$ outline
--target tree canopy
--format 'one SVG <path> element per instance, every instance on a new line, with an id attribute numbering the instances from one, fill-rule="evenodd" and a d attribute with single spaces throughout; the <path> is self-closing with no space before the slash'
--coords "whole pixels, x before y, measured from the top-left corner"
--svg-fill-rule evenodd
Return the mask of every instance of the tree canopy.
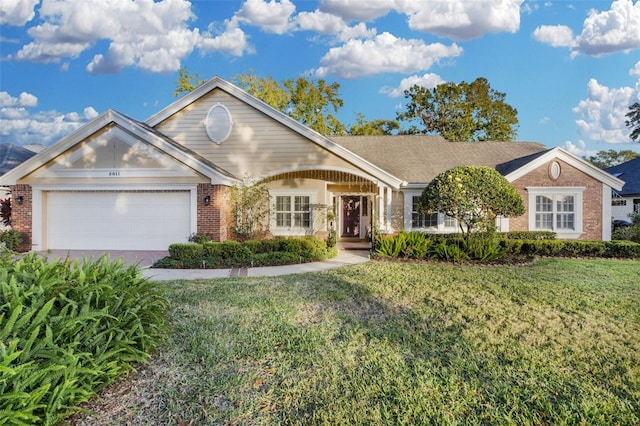
<path id="1" fill-rule="evenodd" d="M 625 124 L 631 131 L 630 137 L 633 141 L 640 142 L 640 103 L 636 102 L 629 107 L 629 112 L 625 116 L 629 118 L 629 119 L 625 121 Z"/>
<path id="2" fill-rule="evenodd" d="M 370 136 L 381 135 L 392 135 L 394 131 L 398 130 L 400 126 L 399 122 L 395 120 L 378 119 L 371 121 L 366 121 L 364 114 L 358 113 L 356 117 L 356 123 L 348 129 L 348 133 L 353 136 L 360 135 L 366 135 Z"/>
<path id="3" fill-rule="evenodd" d="M 583 158 L 599 168 L 603 169 L 617 165 L 634 159 L 640 157 L 640 154 L 631 150 L 624 150 L 618 151 L 611 149 L 606 151 L 604 150 L 598 151 L 595 156 L 583 157 Z"/>
<path id="4" fill-rule="evenodd" d="M 260 77 L 250 73 L 248 74 L 239 74 L 233 77 L 233 82 L 246 91 L 269 105 L 322 134 L 327 135 L 342 135 L 346 134 L 346 128 L 335 115 L 343 106 L 343 101 L 339 94 L 340 86 L 338 82 L 328 83 L 322 79 L 314 80 L 308 77 L 300 77 L 279 82 L 270 77 Z M 204 82 L 197 74 L 191 75 L 185 66 L 180 71 L 174 96 L 191 91 Z"/>
<path id="5" fill-rule="evenodd" d="M 498 216 L 509 217 L 522 215 L 525 211 L 523 200 L 517 189 L 513 186 L 498 172 L 494 168 L 478 166 L 459 166 L 441 173 L 432 180 L 422 193 L 420 203 L 420 210 L 426 213 L 441 212 L 457 220 L 461 230 L 466 237 L 477 231 L 493 230 L 495 224 L 495 220 Z"/>
<path id="6" fill-rule="evenodd" d="M 471 83 L 463 82 L 459 84 L 451 83 L 445 83 L 430 89 L 416 85 L 404 92 L 405 98 L 409 99 L 405 111 L 397 114 L 397 119 L 413 123 L 406 132 L 410 134 L 439 134 L 449 141 L 461 142 L 472 141 L 510 141 L 516 137 L 518 125 L 517 110 L 505 102 L 506 94 L 492 89 L 486 78 L 478 78 Z"/>
<path id="7" fill-rule="evenodd" d="M 197 73 L 191 75 L 186 66 L 180 69 L 178 79 L 176 83 L 176 88 L 174 91 L 173 96 L 176 97 L 183 93 L 190 92 L 205 82 L 206 80 L 202 79 Z"/>

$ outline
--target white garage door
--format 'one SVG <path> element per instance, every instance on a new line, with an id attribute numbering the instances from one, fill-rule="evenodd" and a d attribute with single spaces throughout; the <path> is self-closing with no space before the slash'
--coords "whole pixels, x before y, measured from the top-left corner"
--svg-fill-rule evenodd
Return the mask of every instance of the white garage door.
<path id="1" fill-rule="evenodd" d="M 186 242 L 190 234 L 190 191 L 160 192 L 78 192 L 48 192 L 45 215 L 47 223 L 47 248 L 53 249 L 96 250 L 166 250 L 171 243 Z"/>

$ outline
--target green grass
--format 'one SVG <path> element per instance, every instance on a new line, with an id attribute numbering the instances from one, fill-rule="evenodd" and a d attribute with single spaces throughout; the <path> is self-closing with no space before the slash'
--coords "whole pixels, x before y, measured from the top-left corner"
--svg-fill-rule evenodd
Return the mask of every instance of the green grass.
<path id="1" fill-rule="evenodd" d="M 169 342 L 144 370 L 144 380 L 132 378 L 131 396 L 112 424 L 126 421 L 143 424 L 296 424 L 399 424 L 636 425 L 640 423 L 640 263 L 633 261 L 551 259 L 520 267 L 495 267 L 376 262 L 326 272 L 275 278 L 184 281 L 165 284 L 172 302 L 173 333 Z"/>

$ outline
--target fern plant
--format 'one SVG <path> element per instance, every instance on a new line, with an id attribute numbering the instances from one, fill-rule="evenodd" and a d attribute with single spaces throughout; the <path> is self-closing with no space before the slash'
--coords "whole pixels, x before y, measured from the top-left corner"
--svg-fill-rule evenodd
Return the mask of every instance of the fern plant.
<path id="1" fill-rule="evenodd" d="M 11 265 L 0 269 L 0 424 L 55 424 L 96 392 L 133 368 L 133 364 L 146 361 L 151 351 L 165 335 L 165 312 L 168 308 L 166 299 L 153 283 L 143 278 L 136 267 L 125 267 L 120 261 L 110 263 L 105 256 L 94 262 L 50 262 L 31 253 Z"/>

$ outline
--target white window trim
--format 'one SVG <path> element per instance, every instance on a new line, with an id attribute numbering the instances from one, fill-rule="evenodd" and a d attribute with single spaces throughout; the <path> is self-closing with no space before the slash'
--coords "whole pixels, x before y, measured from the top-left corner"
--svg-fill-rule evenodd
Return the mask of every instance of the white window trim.
<path id="1" fill-rule="evenodd" d="M 538 231 L 535 227 L 536 201 L 536 196 L 551 196 L 566 195 L 574 197 L 575 213 L 575 225 L 576 229 L 572 231 L 560 230 L 562 231 L 553 230 L 551 231 L 556 232 L 557 238 L 564 239 L 577 239 L 583 234 L 583 192 L 587 189 L 584 187 L 526 187 L 528 194 L 528 226 L 530 231 Z M 556 218 L 554 213 L 553 223 L 555 227 Z"/>
<path id="2" fill-rule="evenodd" d="M 404 229 L 407 231 L 415 231 L 429 233 L 456 233 L 461 231 L 457 224 L 453 227 L 445 227 L 445 214 L 441 212 L 438 212 L 438 222 L 436 227 L 412 227 L 413 199 L 414 196 L 421 196 L 422 191 L 404 191 Z"/>
<path id="3" fill-rule="evenodd" d="M 304 236 L 310 232 L 316 232 L 315 226 L 316 212 L 314 207 L 317 203 L 317 192 L 306 190 L 301 190 L 273 189 L 269 190 L 270 198 L 270 211 L 269 230 L 273 235 L 280 236 Z M 278 227 L 276 220 L 276 196 L 287 196 L 291 197 L 300 196 L 308 196 L 310 205 L 310 229 L 301 227 Z"/>

